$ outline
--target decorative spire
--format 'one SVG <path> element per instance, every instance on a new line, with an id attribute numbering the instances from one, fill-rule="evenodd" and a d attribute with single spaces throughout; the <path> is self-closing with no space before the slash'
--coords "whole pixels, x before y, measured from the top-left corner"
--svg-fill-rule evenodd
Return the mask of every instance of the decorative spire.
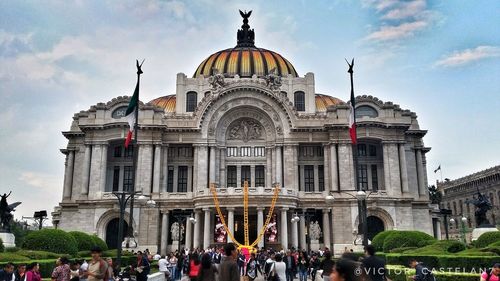
<path id="1" fill-rule="evenodd" d="M 253 28 L 252 30 L 248 24 L 248 19 L 253 11 L 245 12 L 247 11 L 243 12 L 240 10 L 239 11 L 241 16 L 242 16 L 243 20 L 243 24 L 241 27 L 242 29 L 237 30 L 237 47 L 254 47 L 254 37 L 255 37 Z"/>

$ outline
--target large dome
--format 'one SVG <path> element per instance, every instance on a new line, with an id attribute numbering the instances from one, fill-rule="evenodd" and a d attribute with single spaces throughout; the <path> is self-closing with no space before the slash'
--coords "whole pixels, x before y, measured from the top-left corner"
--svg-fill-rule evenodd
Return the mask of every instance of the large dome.
<path id="1" fill-rule="evenodd" d="M 244 13 L 239 11 L 243 18 L 243 23 L 242 28 L 237 31 L 237 43 L 236 47 L 219 51 L 211 55 L 200 63 L 193 77 L 196 78 L 202 76 L 207 77 L 213 75 L 215 68 L 217 73 L 222 73 L 229 76 L 239 75 L 241 77 L 252 77 L 253 75 L 262 76 L 266 75 L 274 69 L 276 74 L 285 77 L 289 75 L 297 78 L 298 75 L 294 67 L 289 61 L 279 54 L 275 52 L 261 48 L 257 48 L 254 43 L 254 31 L 248 24 L 248 18 L 252 12 Z"/>

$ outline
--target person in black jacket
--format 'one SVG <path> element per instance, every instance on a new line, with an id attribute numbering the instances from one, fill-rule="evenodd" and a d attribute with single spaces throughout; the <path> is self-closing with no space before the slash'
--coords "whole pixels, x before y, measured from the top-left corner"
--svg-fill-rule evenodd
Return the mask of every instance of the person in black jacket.
<path id="1" fill-rule="evenodd" d="M 416 271 L 416 275 L 412 277 L 413 280 L 418 281 L 434 281 L 436 280 L 433 274 L 432 275 L 432 270 L 420 263 L 415 259 L 411 259 L 409 264 L 412 269 L 413 267 Z"/>
<path id="2" fill-rule="evenodd" d="M 323 280 L 325 281 L 329 281 L 330 279 L 330 274 L 332 273 L 334 265 L 334 261 L 332 259 L 331 252 L 329 251 L 325 251 L 324 254 L 324 258 L 322 262 L 321 261 L 320 269 L 324 271 L 322 272 Z"/>
<path id="3" fill-rule="evenodd" d="M 26 264 L 20 264 L 17 266 L 17 270 L 14 273 L 14 281 L 25 281 L 26 279 Z"/>
<path id="4" fill-rule="evenodd" d="M 295 259 L 290 250 L 288 250 L 283 260 L 285 262 L 286 268 L 286 281 L 293 281 L 296 270 L 297 265 L 296 264 Z"/>
<path id="5" fill-rule="evenodd" d="M 385 275 L 385 262 L 380 258 L 375 256 L 375 248 L 371 245 L 367 245 L 365 248 L 365 257 L 362 261 L 363 270 L 369 280 L 374 281 L 382 281 L 386 280 Z"/>
<path id="6" fill-rule="evenodd" d="M 14 265 L 15 264 L 8 262 L 10 263 L 5 264 L 3 270 L 0 270 L 0 281 L 10 281 L 13 279 Z"/>

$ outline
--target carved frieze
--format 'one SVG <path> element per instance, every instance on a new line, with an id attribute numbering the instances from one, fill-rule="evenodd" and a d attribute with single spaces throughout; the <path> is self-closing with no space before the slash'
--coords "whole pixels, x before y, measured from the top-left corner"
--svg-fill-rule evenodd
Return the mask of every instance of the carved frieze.
<path id="1" fill-rule="evenodd" d="M 247 118 L 243 118 L 245 119 L 240 119 L 233 122 L 229 128 L 229 132 L 228 137 L 231 140 L 241 140 L 247 142 L 250 140 L 256 140 L 263 139 L 263 133 L 264 129 L 260 123 L 254 120 Z"/>

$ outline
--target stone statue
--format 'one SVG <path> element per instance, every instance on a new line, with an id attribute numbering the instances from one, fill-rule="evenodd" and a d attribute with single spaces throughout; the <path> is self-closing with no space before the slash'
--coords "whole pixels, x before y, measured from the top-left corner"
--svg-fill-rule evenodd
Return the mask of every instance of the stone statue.
<path id="1" fill-rule="evenodd" d="M 9 205 L 7 202 L 7 198 L 11 195 L 12 192 L 10 190 L 9 194 L 4 193 L 1 197 L 0 204 L 0 232 L 10 232 L 10 223 L 13 217 L 12 212 L 14 211 L 17 206 L 21 204 L 21 202 L 16 202 L 12 204 Z"/>
<path id="2" fill-rule="evenodd" d="M 241 140 L 245 142 L 251 140 L 262 139 L 262 133 L 263 129 L 261 125 L 257 122 L 249 119 L 245 119 L 235 122 L 229 129 L 229 139 L 237 140 Z"/>
<path id="3" fill-rule="evenodd" d="M 490 227 L 492 226 L 487 218 L 487 212 L 492 209 L 492 205 L 491 203 L 485 194 L 481 194 L 478 188 L 477 193 L 477 199 L 474 195 L 472 200 L 468 199 L 464 202 L 468 203 L 472 203 L 476 208 L 475 215 L 476 221 L 476 225 L 478 228 L 485 227 Z"/>
<path id="4" fill-rule="evenodd" d="M 278 93 L 282 85 L 281 77 L 277 74 L 277 70 L 276 67 L 275 67 L 270 70 L 268 75 L 264 76 L 264 78 L 266 81 L 267 86 L 272 90 Z"/>
<path id="5" fill-rule="evenodd" d="M 209 82 L 211 86 L 213 91 L 217 91 L 221 89 L 226 86 L 225 77 L 225 75 L 219 72 L 219 71 L 217 68 L 213 67 L 212 69 L 213 75 L 209 77 L 208 83 Z"/>
<path id="6" fill-rule="evenodd" d="M 172 240 L 175 241 L 179 241 L 180 231 L 179 224 L 178 222 L 174 222 L 171 226 L 171 230 L 170 231 L 172 236 Z"/>
<path id="7" fill-rule="evenodd" d="M 318 221 L 314 221 L 316 222 L 311 223 L 310 227 L 309 225 L 310 239 L 313 240 L 319 240 L 319 239 L 322 235 L 321 229 L 319 225 Z"/>

